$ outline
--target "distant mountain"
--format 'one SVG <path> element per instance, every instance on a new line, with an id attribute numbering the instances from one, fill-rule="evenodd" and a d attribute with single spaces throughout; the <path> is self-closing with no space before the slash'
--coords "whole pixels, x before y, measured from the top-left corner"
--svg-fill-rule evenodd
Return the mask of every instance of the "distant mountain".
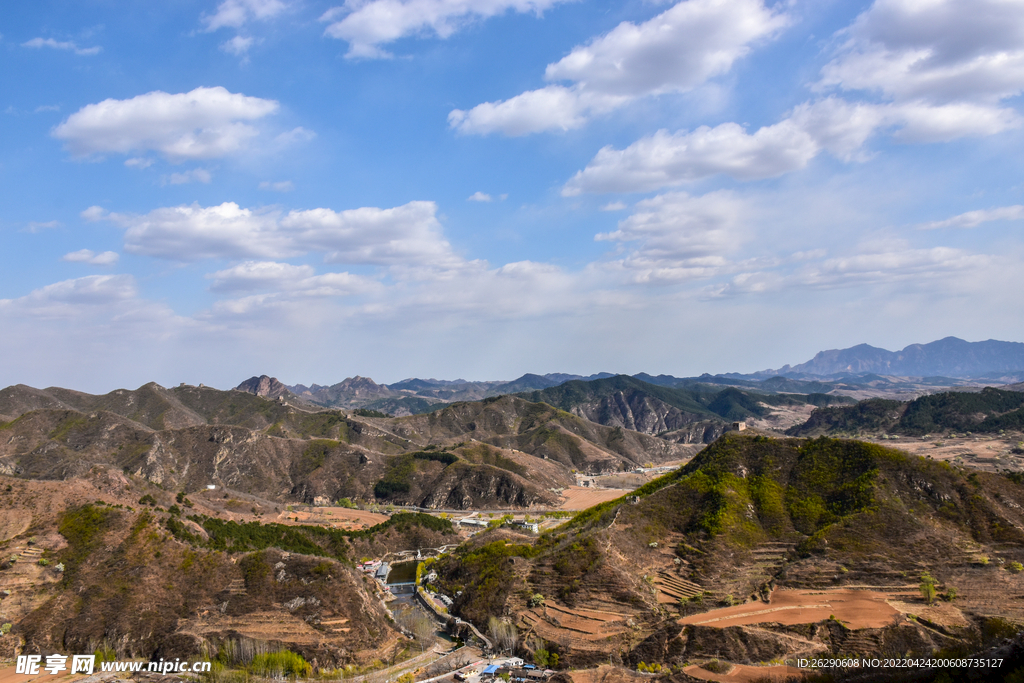
<path id="1" fill-rule="evenodd" d="M 531 402 L 543 402 L 597 423 L 660 436 L 668 440 L 686 443 L 708 443 L 722 434 L 727 422 L 768 417 L 776 408 L 806 405 L 825 405 L 850 402 L 845 397 L 820 394 L 763 394 L 735 387 L 724 387 L 680 380 L 680 386 L 668 386 L 646 382 L 636 377 L 621 375 L 590 381 L 573 380 L 554 387 L 518 394 Z"/>
<path id="2" fill-rule="evenodd" d="M 879 399 L 869 399 L 852 406 L 833 406 L 817 408 L 805 423 L 788 429 L 787 434 L 795 436 L 845 435 L 889 433 L 913 436 L 952 432 L 996 433 L 1006 430 L 1020 431 L 1024 426 L 1024 392 L 1008 391 L 988 387 L 978 392 L 946 392 L 927 395 L 908 402 Z"/>
<path id="3" fill-rule="evenodd" d="M 276 398 L 289 393 L 289 389 L 276 378 L 272 378 L 266 375 L 255 376 L 239 384 L 235 389 L 241 391 L 265 398 Z"/>
<path id="4" fill-rule="evenodd" d="M 1000 374 L 1024 373 L 1024 343 L 990 340 L 979 342 L 968 342 L 955 337 L 948 337 L 928 344 L 912 344 L 900 351 L 894 352 L 864 344 L 845 349 L 821 351 L 810 361 L 793 366 L 787 365 L 777 370 L 766 371 L 763 375 L 782 375 L 797 377 L 802 375 L 829 376 L 869 373 L 916 377 L 940 377 L 949 378 L 994 377 Z"/>

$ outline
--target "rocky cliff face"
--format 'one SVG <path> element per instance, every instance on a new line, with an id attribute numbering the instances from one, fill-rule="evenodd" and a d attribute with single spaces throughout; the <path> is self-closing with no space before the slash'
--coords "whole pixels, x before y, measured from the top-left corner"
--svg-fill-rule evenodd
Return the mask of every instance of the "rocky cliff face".
<path id="1" fill-rule="evenodd" d="M 275 398 L 289 393 L 288 388 L 282 383 L 275 378 L 269 377 L 265 374 L 258 377 L 255 376 L 239 384 L 235 389 L 266 398 Z"/>
<path id="2" fill-rule="evenodd" d="M 662 435 L 667 432 L 673 432 L 679 436 L 671 440 L 683 443 L 708 443 L 722 433 L 725 424 L 707 420 L 706 416 L 683 411 L 660 400 L 638 391 L 621 391 L 599 400 L 575 406 L 571 412 L 593 422 L 609 426 L 618 427 L 652 435 Z"/>

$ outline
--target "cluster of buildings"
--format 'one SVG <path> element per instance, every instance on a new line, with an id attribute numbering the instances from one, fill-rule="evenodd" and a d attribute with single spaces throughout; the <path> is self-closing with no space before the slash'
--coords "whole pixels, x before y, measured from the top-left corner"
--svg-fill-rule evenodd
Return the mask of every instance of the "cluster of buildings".
<path id="1" fill-rule="evenodd" d="M 481 673 L 481 682 L 503 678 L 507 673 L 510 683 L 528 683 L 546 680 L 556 672 L 550 670 L 542 669 L 530 664 L 523 664 L 521 660 L 512 660 L 502 664 L 494 664 L 487 667 Z"/>
<path id="2" fill-rule="evenodd" d="M 375 560 L 364 563 L 357 564 L 356 569 L 372 576 L 383 584 L 386 584 L 388 575 L 390 572 L 390 565 L 380 560 Z"/>

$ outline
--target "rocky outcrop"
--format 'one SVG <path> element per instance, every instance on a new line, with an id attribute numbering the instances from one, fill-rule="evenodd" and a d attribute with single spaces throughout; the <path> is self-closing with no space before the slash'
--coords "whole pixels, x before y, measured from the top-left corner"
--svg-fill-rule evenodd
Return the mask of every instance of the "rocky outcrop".
<path id="1" fill-rule="evenodd" d="M 265 398 L 276 398 L 289 393 L 288 388 L 282 383 L 275 378 L 270 377 L 266 375 L 262 375 L 257 377 L 255 376 L 239 384 L 235 389 L 241 391 Z"/>
<path id="2" fill-rule="evenodd" d="M 574 407 L 571 412 L 590 421 L 607 426 L 618 427 L 647 434 L 661 436 L 668 432 L 674 433 L 670 440 L 682 443 L 709 443 L 722 434 L 725 426 L 724 422 L 708 420 L 707 416 L 683 411 L 643 392 L 632 390 L 627 392 L 620 391 L 596 401 L 581 404 Z"/>

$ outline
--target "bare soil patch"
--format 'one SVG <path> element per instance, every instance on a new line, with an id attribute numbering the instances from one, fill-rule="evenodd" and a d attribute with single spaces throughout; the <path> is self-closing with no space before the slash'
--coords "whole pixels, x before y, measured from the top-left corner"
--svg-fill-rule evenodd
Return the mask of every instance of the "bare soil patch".
<path id="1" fill-rule="evenodd" d="M 389 520 L 387 515 L 362 510 L 339 507 L 324 507 L 311 510 L 293 511 L 286 511 L 278 514 L 278 521 L 287 524 L 318 524 L 340 528 L 358 530 L 371 527 Z"/>
<path id="2" fill-rule="evenodd" d="M 738 626 L 772 622 L 790 625 L 819 622 L 833 616 L 842 621 L 851 629 L 881 628 L 891 623 L 900 612 L 886 602 L 891 596 L 881 592 L 858 590 L 777 590 L 772 593 L 770 603 L 752 602 L 685 617 L 679 621 L 684 624 L 697 624 L 716 627 Z"/>
<path id="3" fill-rule="evenodd" d="M 567 673 L 574 683 L 634 683 L 638 681 L 649 681 L 650 677 L 641 675 L 628 669 L 607 665 L 602 665 L 595 669 L 574 670 Z"/>
<path id="4" fill-rule="evenodd" d="M 755 666 L 735 664 L 729 672 L 724 674 L 714 673 L 702 668 L 698 665 L 687 666 L 683 670 L 686 674 L 699 679 L 724 683 L 747 683 L 764 679 L 785 681 L 794 676 L 803 676 L 806 672 L 801 669 L 789 666 Z"/>
<path id="5" fill-rule="evenodd" d="M 944 435 L 932 435 L 927 438 L 901 437 L 897 439 L 864 439 L 892 448 L 897 448 L 914 455 L 979 469 L 993 471 L 999 469 L 1024 470 L 1024 457 L 1011 452 L 1017 442 L 1021 440 L 1021 434 L 1011 434 L 1003 436 L 988 435 L 959 436 L 952 438 Z"/>
<path id="6" fill-rule="evenodd" d="M 563 499 L 560 509 L 565 510 L 582 510 L 604 502 L 616 499 L 629 493 L 629 489 L 598 489 L 576 486 L 568 486 L 561 494 Z"/>

